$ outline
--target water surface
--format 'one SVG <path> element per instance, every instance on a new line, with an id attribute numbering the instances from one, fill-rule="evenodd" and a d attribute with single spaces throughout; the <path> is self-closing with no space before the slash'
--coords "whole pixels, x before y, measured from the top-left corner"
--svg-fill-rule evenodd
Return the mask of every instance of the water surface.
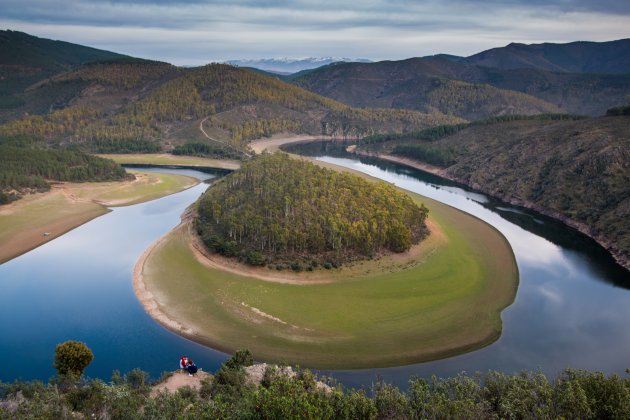
<path id="1" fill-rule="evenodd" d="M 56 344 L 71 339 L 87 342 L 95 357 L 85 374 L 107 380 L 114 369 L 125 372 L 139 366 L 155 377 L 164 371 L 176 369 L 180 355 L 187 354 L 206 370 L 216 370 L 228 356 L 178 336 L 161 327 L 147 315 L 132 291 L 132 271 L 134 264 L 147 247 L 178 224 L 180 215 L 208 186 L 201 184 L 186 191 L 143 204 L 118 208 L 34 250 L 0 266 L 0 381 L 10 381 L 17 378 L 46 380 L 54 374 L 52 363 Z M 626 325 L 630 315 L 630 280 L 627 272 L 613 262 L 609 255 L 591 240 L 560 224 L 537 214 L 502 203 L 448 181 L 403 166 L 372 160 L 359 160 L 327 155 L 319 159 L 358 170 L 464 210 L 490 223 L 504 234 L 514 249 L 520 273 L 520 283 L 515 302 L 502 313 L 504 332 L 497 342 L 481 350 L 439 361 L 395 368 L 326 372 L 351 387 L 369 386 L 378 375 L 403 387 L 411 375 L 451 376 L 463 371 L 472 372 L 493 369 L 513 373 L 523 369 L 540 370 L 552 376 L 567 367 L 622 373 L 630 364 L 630 328 Z M 205 179 L 213 177 L 200 171 L 176 171 Z"/>

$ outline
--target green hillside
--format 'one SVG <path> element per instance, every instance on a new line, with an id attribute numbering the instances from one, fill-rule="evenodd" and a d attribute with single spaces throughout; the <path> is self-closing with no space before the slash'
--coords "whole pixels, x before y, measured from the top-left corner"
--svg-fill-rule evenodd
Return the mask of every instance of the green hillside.
<path id="1" fill-rule="evenodd" d="M 589 119 L 557 121 L 549 120 L 523 120 L 484 125 L 474 124 L 434 139 L 408 138 L 380 143 L 381 151 L 413 158 L 445 168 L 447 175 L 505 200 L 530 207 L 554 216 L 578 228 L 596 239 L 616 256 L 625 267 L 630 267 L 630 230 L 628 224 L 630 217 L 630 119 L 627 115 Z M 377 144 L 362 146 L 374 149 Z"/>
<path id="2" fill-rule="evenodd" d="M 215 64 L 191 69 L 178 68 L 165 63 L 128 59 L 84 65 L 31 86 L 20 95 L 23 104 L 5 115 L 6 123 L 0 126 L 0 137 L 28 136 L 47 143 L 63 145 L 74 144 L 87 151 L 107 153 L 118 152 L 153 152 L 172 149 L 187 143 L 204 143 L 219 148 L 217 156 L 233 155 L 237 150 L 246 150 L 249 140 L 282 132 L 320 135 L 324 129 L 326 134 L 341 137 L 356 137 L 379 132 L 414 130 L 462 120 L 436 112 L 423 113 L 406 110 L 376 109 L 355 109 L 273 78 L 231 66 Z M 17 112 L 29 115 L 19 118 L 10 117 Z"/>
<path id="3" fill-rule="evenodd" d="M 45 150 L 22 147 L 6 146 L 0 145 L 0 205 L 18 198 L 23 194 L 35 191 L 46 191 L 50 189 L 49 181 L 62 181 L 79 182 L 120 180 L 132 178 L 122 167 L 111 160 L 85 154 L 75 150 Z"/>

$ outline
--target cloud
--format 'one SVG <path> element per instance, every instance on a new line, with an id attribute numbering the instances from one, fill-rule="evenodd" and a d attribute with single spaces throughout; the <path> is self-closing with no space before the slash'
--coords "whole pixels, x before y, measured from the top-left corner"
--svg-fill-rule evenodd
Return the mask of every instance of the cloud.
<path id="1" fill-rule="evenodd" d="M 0 6 L 0 23 L 4 28 L 22 30 L 36 35 L 61 39 L 133 55 L 164 60 L 180 64 L 201 64 L 208 61 L 236 58 L 254 58 L 274 56 L 309 56 L 334 55 L 380 59 L 395 59 L 439 53 L 466 55 L 513 42 L 565 42 L 577 40 L 608 40 L 628 37 L 630 25 L 630 3 L 604 0 L 598 2 L 583 0 L 490 0 L 486 1 L 458 0 L 453 2 L 394 0 L 337 1 L 321 0 L 272 1 L 236 0 L 140 0 L 122 1 L 66 0 L 61 8 L 56 0 L 3 0 Z"/>

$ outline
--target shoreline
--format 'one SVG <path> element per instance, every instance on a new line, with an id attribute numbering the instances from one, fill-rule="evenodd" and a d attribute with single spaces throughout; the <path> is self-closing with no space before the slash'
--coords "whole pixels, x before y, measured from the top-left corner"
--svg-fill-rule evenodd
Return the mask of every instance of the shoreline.
<path id="1" fill-rule="evenodd" d="M 102 183 L 54 183 L 50 191 L 28 195 L 14 202 L 0 207 L 0 260 L 0 264 L 10 261 L 35 249 L 111 211 L 110 207 L 122 207 L 149 201 L 187 189 L 199 183 L 197 179 L 186 176 L 178 175 L 181 179 L 178 184 L 160 192 L 158 185 L 164 184 L 164 175 L 150 177 L 147 172 L 135 171 L 136 179 L 125 181 L 110 181 Z M 131 189 L 132 195 L 128 194 Z"/>
<path id="2" fill-rule="evenodd" d="M 555 210 L 549 209 L 528 201 L 512 197 L 495 195 L 488 191 L 481 185 L 468 183 L 466 181 L 448 174 L 446 169 L 427 164 L 413 159 L 383 154 L 372 154 L 354 150 L 353 153 L 359 156 L 373 157 L 387 161 L 404 165 L 462 184 L 505 202 L 509 204 L 532 210 L 558 221 L 590 238 L 607 251 L 613 258 L 615 262 L 630 272 L 630 259 L 621 253 L 621 252 L 612 241 L 596 231 L 590 226 L 585 223 L 577 221 L 566 216 Z"/>
<path id="3" fill-rule="evenodd" d="M 489 246 L 503 246 L 512 258 L 501 259 L 502 263 L 492 266 L 491 271 L 516 277 L 514 282 L 502 283 L 502 277 L 489 276 L 501 286 L 481 298 L 485 305 L 493 306 L 497 313 L 472 327 L 462 331 L 459 321 L 451 326 L 447 334 L 433 334 L 421 350 L 415 346 L 403 345 L 404 351 L 394 356 L 371 354 L 349 362 L 318 353 L 309 343 L 326 342 L 333 346 L 344 346 L 343 341 L 351 336 L 330 334 L 326 329 L 319 331 L 299 317 L 295 319 L 277 308 L 261 306 L 257 299 L 252 300 L 220 294 L 220 298 L 212 298 L 216 293 L 208 294 L 206 305 L 209 317 L 201 318 L 197 310 L 170 301 L 179 295 L 170 295 L 170 286 L 159 283 L 178 276 L 194 289 L 199 266 L 216 270 L 208 279 L 216 279 L 219 271 L 230 280 L 218 280 L 233 282 L 235 276 L 240 276 L 239 281 L 256 282 L 265 290 L 291 290 L 284 287 L 352 287 L 353 281 L 372 280 L 396 271 L 403 273 L 408 269 L 421 274 L 426 261 L 433 261 L 434 255 L 441 255 L 444 244 L 453 238 L 443 226 L 443 216 L 426 219 L 431 235 L 420 244 L 421 252 L 398 260 L 387 255 L 379 259 L 360 262 L 353 266 L 345 266 L 338 270 L 300 273 L 278 272 L 267 267 L 253 268 L 213 255 L 208 257 L 199 243 L 195 247 L 189 223 L 194 213 L 194 206 L 190 206 L 182 215 L 180 223 L 175 228 L 152 244 L 140 257 L 133 269 L 133 290 L 148 315 L 169 331 L 220 352 L 228 353 L 244 346 L 256 351 L 262 360 L 279 362 L 278 351 L 269 340 L 287 340 L 286 357 L 294 357 L 301 364 L 324 369 L 358 369 L 401 366 L 444 358 L 482 348 L 497 340 L 502 331 L 501 312 L 513 303 L 518 285 L 518 271 L 512 250 L 500 233 L 490 226 Z M 176 243 L 180 252 L 185 253 L 185 265 L 168 275 L 161 263 L 172 243 Z M 449 223 L 464 218 L 475 227 L 466 235 L 471 236 L 475 230 L 481 228 L 479 219 L 435 201 L 434 206 L 447 208 Z M 230 314 L 235 317 L 230 322 L 239 324 L 240 328 L 226 327 L 214 318 L 217 314 Z M 273 146 L 304 140 L 304 137 L 276 139 Z M 396 341 L 409 330 L 405 328 L 391 332 Z M 455 346 L 448 344 L 449 333 L 458 340 Z M 431 323 L 421 328 L 428 331 L 437 328 L 437 324 Z M 506 298 L 500 305 L 494 301 L 498 295 Z M 265 325 L 264 334 L 260 324 Z"/>
<path id="4" fill-rule="evenodd" d="M 182 227 L 185 222 L 183 220 L 175 228 L 165 234 L 147 248 L 140 257 L 134 266 L 132 274 L 132 284 L 134 292 L 139 302 L 150 317 L 169 330 L 177 334 L 183 335 L 187 337 L 194 337 L 194 330 L 184 327 L 183 325 L 167 316 L 159 307 L 152 293 L 146 287 L 143 273 L 147 259 L 156 248 L 161 245 L 172 232 Z"/>

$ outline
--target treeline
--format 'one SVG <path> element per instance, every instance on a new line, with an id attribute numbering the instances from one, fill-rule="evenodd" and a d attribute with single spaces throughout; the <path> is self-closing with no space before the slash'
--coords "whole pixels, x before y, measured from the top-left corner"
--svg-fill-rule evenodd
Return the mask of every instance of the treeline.
<path id="1" fill-rule="evenodd" d="M 120 180 L 129 176 L 122 167 L 111 160 L 88 155 L 76 150 L 48 150 L 0 145 L 0 190 L 6 194 L 2 201 L 8 201 L 9 192 L 31 190 L 44 191 L 50 188 L 47 180 L 78 182 Z"/>
<path id="2" fill-rule="evenodd" d="M 124 89 L 131 89 L 136 87 L 142 83 L 159 80 L 166 76 L 177 73 L 178 69 L 174 66 L 170 64 L 145 60 L 135 59 L 123 59 L 106 62 L 101 62 L 88 64 L 80 67 L 78 69 L 55 76 L 52 80 L 56 82 L 72 80 L 93 81 L 97 82 L 103 85 Z"/>
<path id="3" fill-rule="evenodd" d="M 89 150 L 96 153 L 157 153 L 161 151 L 162 147 L 158 142 L 141 138 L 137 139 L 129 139 L 121 138 L 117 139 L 99 138 L 87 145 Z"/>
<path id="4" fill-rule="evenodd" d="M 199 390 L 185 386 L 172 393 L 165 391 L 153 394 L 148 374 L 136 368 L 123 376 L 115 370 L 110 382 L 58 375 L 47 384 L 37 381 L 28 382 L 0 383 L 0 417 L 5 419 L 42 418 L 66 419 L 75 418 L 131 419 L 337 419 L 563 419 L 630 419 L 630 378 L 569 369 L 551 381 L 541 373 L 523 372 L 515 376 L 493 371 L 472 376 L 463 374 L 450 378 L 410 378 L 407 391 L 377 379 L 367 390 L 344 389 L 340 386 L 321 386 L 312 372 L 300 369 L 290 374 L 288 369 L 267 367 L 260 384 L 249 382 L 246 369 L 253 361 L 250 353 L 241 351 L 227 361 L 217 372 L 202 379 Z"/>
<path id="5" fill-rule="evenodd" d="M 270 137 L 275 133 L 298 131 L 301 127 L 301 123 L 296 121 L 280 118 L 274 118 L 272 119 L 259 119 L 247 121 L 240 125 L 233 126 L 231 129 L 232 140 L 237 144 L 244 141 L 247 141 L 263 137 Z"/>
<path id="6" fill-rule="evenodd" d="M 507 122 L 516 121 L 568 121 L 581 120 L 588 117 L 569 114 L 540 114 L 536 115 L 508 115 L 498 116 L 476 121 L 465 123 L 444 125 L 440 125 L 422 130 L 403 133 L 395 133 L 377 134 L 364 137 L 359 142 L 360 145 L 365 145 L 381 143 L 391 141 L 409 141 L 413 140 L 434 141 L 455 134 L 460 131 L 469 127 L 490 125 Z"/>
<path id="7" fill-rule="evenodd" d="M 401 252 L 407 250 L 428 233 L 424 224 L 428 211 L 424 206 L 417 207 L 409 196 L 382 182 L 372 183 L 354 175 L 335 172 L 279 153 L 262 155 L 244 164 L 239 171 L 227 176 L 208 189 L 199 202 L 196 226 L 203 241 L 210 250 L 231 257 L 236 256 L 250 264 L 257 265 L 274 262 L 280 270 L 286 262 L 295 270 L 322 264 L 327 268 L 355 259 L 372 257 L 383 251 Z"/>
<path id="8" fill-rule="evenodd" d="M 173 155 L 183 155 L 223 159 L 235 159 L 239 160 L 244 156 L 240 153 L 238 153 L 232 149 L 216 144 L 204 143 L 185 143 L 187 144 L 176 146 L 171 152 Z"/>
<path id="9" fill-rule="evenodd" d="M 608 109 L 606 113 L 607 116 L 617 116 L 630 115 L 630 105 L 625 105 L 627 106 L 621 106 Z"/>
<path id="10" fill-rule="evenodd" d="M 451 148 L 436 147 L 429 144 L 406 144 L 402 145 L 397 145 L 392 149 L 391 154 L 415 159 L 434 165 L 445 167 L 452 165 L 456 162 L 456 156 L 455 151 Z"/>

